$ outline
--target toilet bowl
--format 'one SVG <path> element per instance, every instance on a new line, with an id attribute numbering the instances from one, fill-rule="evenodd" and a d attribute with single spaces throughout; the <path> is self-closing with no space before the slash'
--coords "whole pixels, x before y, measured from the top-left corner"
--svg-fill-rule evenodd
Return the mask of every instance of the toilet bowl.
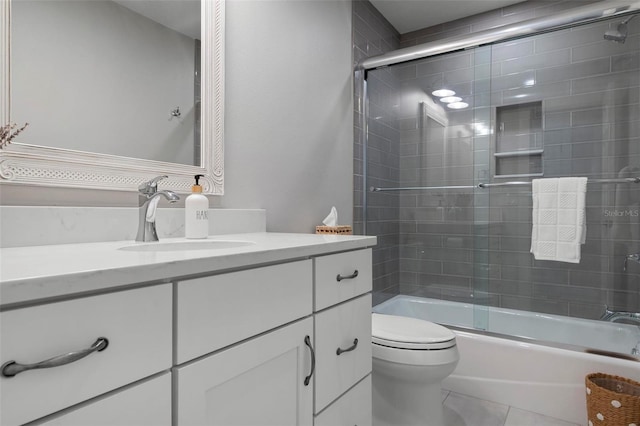
<path id="1" fill-rule="evenodd" d="M 454 333 L 445 327 L 423 320 L 406 317 L 373 313 L 372 318 L 373 396 L 373 426 L 444 426 L 443 416 L 441 382 L 454 371 L 459 359 Z"/>

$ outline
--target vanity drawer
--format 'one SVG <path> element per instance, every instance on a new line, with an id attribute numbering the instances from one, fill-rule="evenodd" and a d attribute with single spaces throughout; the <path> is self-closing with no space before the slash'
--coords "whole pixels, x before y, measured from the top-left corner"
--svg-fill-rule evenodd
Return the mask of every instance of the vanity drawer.
<path id="1" fill-rule="evenodd" d="M 36 419 L 171 367 L 172 328 L 171 285 L 166 284 L 156 286 L 89 297 L 8 311 L 0 313 L 0 325 L 2 340 L 0 351 L 2 364 L 11 361 L 22 364 L 32 364 L 61 355 L 89 348 L 100 336 L 108 339 L 108 346 L 101 351 L 92 353 L 79 360 L 57 367 L 24 371 L 12 377 L 0 377 L 1 394 L 0 399 L 0 423 L 4 426 L 20 424 Z"/>
<path id="2" fill-rule="evenodd" d="M 333 305 L 371 291 L 372 287 L 372 249 L 366 249 L 319 257 L 315 259 L 315 297 L 315 310 L 319 311 Z"/>
<path id="3" fill-rule="evenodd" d="M 178 282 L 177 297 L 177 362 L 182 363 L 287 323 L 312 314 L 312 260 L 300 261 Z"/>
<path id="4" fill-rule="evenodd" d="M 368 376 L 327 408 L 317 416 L 314 422 L 314 426 L 334 426 L 341 425 L 370 426 L 372 423 L 372 388 L 371 375 Z"/>
<path id="5" fill-rule="evenodd" d="M 367 294 L 356 299 L 316 314 L 315 330 L 316 354 L 316 395 L 315 414 L 320 411 L 357 382 L 371 372 L 372 367 L 371 332 L 371 295 Z"/>
<path id="6" fill-rule="evenodd" d="M 171 426 L 171 374 L 167 372 L 161 376 L 110 395 L 71 411 L 39 425 L 40 426 L 142 426 Z"/>

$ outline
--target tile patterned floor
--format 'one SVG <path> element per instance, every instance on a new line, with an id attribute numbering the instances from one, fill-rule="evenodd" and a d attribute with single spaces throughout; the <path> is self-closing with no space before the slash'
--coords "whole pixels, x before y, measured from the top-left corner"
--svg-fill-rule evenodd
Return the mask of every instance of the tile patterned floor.
<path id="1" fill-rule="evenodd" d="M 445 422 L 446 426 L 580 426 L 575 424 L 511 407 L 505 405 L 447 391 L 443 391 L 443 401 Z"/>

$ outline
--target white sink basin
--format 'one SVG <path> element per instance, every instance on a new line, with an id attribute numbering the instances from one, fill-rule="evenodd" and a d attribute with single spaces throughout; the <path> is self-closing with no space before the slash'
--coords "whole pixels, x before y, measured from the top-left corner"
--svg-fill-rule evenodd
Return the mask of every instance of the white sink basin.
<path id="1" fill-rule="evenodd" d="M 179 251 L 202 250 L 214 250 L 235 248 L 240 247 L 253 245 L 256 243 L 249 241 L 212 240 L 194 240 L 192 241 L 180 241 L 145 243 L 138 243 L 118 248 L 118 250 L 144 252 L 162 252 Z"/>

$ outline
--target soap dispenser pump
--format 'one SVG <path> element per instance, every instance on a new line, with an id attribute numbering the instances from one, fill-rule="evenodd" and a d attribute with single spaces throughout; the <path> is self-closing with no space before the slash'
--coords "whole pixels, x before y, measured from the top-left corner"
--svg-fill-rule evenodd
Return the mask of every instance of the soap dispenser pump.
<path id="1" fill-rule="evenodd" d="M 207 238 L 209 232 L 208 225 L 209 225 L 208 214 L 209 205 L 208 198 L 202 194 L 202 187 L 199 183 L 199 179 L 205 176 L 200 174 L 199 174 L 194 176 L 195 180 L 195 185 L 192 186 L 192 194 L 187 197 L 185 201 L 185 237 L 189 239 L 200 239 Z"/>

